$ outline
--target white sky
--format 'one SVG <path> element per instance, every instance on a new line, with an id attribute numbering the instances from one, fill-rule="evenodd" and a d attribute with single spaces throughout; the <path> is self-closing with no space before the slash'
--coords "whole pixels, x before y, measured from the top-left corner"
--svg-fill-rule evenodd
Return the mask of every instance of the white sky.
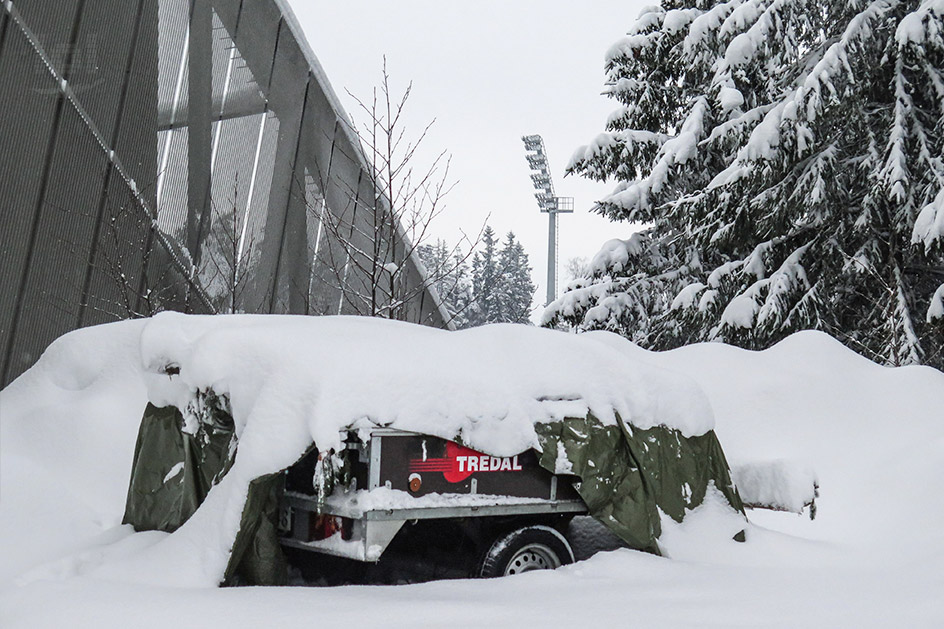
<path id="1" fill-rule="evenodd" d="M 460 182 L 448 198 L 448 209 L 435 226 L 436 235 L 455 243 L 461 229 L 473 236 L 490 213 L 489 222 L 500 236 L 512 229 L 523 243 L 532 264 L 538 302 L 544 304 L 547 249 L 547 216 L 538 211 L 521 136 L 540 133 L 544 139 L 557 195 L 575 197 L 575 213 L 559 217 L 560 284 L 567 282 L 563 264 L 571 257 L 591 257 L 605 240 L 616 237 L 626 238 L 635 230 L 631 224 L 616 224 L 588 211 L 594 201 L 613 189 L 615 183 L 600 184 L 572 176 L 564 178 L 564 167 L 577 147 L 587 143 L 604 130 L 605 119 L 617 103 L 600 95 L 604 82 L 603 61 L 606 50 L 628 30 L 645 1 L 590 0 L 583 2 L 552 0 L 454 2 L 425 0 L 342 0 L 322 1 L 290 0 L 313 49 L 346 109 L 357 117 L 357 106 L 346 90 L 366 100 L 380 80 L 383 55 L 397 94 L 412 80 L 414 88 L 408 105 L 407 132 L 416 136 L 431 119 L 437 119 L 425 143 L 431 157 L 444 148 L 453 155 L 451 171 Z"/>

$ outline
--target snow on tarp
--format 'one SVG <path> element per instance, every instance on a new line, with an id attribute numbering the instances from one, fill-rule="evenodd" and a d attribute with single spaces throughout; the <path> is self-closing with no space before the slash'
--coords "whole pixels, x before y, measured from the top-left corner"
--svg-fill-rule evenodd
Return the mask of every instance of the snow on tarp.
<path id="1" fill-rule="evenodd" d="M 709 499 L 677 525 L 665 518 L 661 543 L 676 562 L 631 552 L 602 553 L 585 563 L 547 574 L 535 573 L 502 582 L 447 581 L 406 588 L 243 588 L 238 591 L 197 591 L 89 579 L 86 567 L 99 560 L 100 546 L 82 540 L 97 533 L 111 535 L 110 548 L 125 553 L 167 536 L 162 533 L 139 533 L 116 543 L 114 537 L 129 527 L 108 530 L 121 516 L 136 433 L 147 399 L 140 368 L 138 338 L 146 320 L 78 330 L 57 341 L 31 370 L 0 393 L 0 588 L 0 615 L 6 627 L 127 626 L 129 617 L 152 628 L 180 625 L 182 614 L 196 614 L 211 627 L 264 626 L 276 617 L 289 624 L 310 622 L 315 608 L 322 623 L 333 624 L 362 620 L 399 628 L 474 618 L 478 624 L 559 626 L 586 623 L 587 608 L 599 611 L 599 623 L 624 624 L 630 606 L 637 624 L 747 626 L 932 626 L 941 616 L 944 500 L 928 479 L 944 478 L 944 422 L 944 374 L 928 367 L 885 368 L 865 360 L 823 333 L 799 332 L 769 350 L 753 352 L 718 343 L 697 344 L 664 353 L 636 349 L 638 359 L 691 375 L 707 392 L 717 418 L 717 430 L 731 462 L 787 457 L 809 461 L 823 482 L 825 498 L 815 521 L 774 512 L 754 514 L 744 545 L 729 539 L 744 523 Z M 86 549 L 90 555 L 79 569 L 20 587 L 11 584 L 27 568 Z M 547 605 L 557 600 L 582 600 L 582 605 Z M 449 600 L 447 614 L 435 601 Z M 74 359 L 61 361 L 66 346 Z"/>
<path id="2" fill-rule="evenodd" d="M 802 513 L 807 506 L 814 508 L 818 485 L 817 477 L 814 471 L 808 466 L 785 460 L 779 459 L 772 461 L 739 464 L 730 466 L 732 477 L 746 506 Z M 815 516 L 815 511 L 811 509 L 811 517 Z"/>
<path id="3" fill-rule="evenodd" d="M 248 446 L 243 431 L 250 421 L 286 431 L 287 439 L 314 440 L 322 450 L 340 447 L 339 430 L 361 421 L 453 439 L 457 437 L 470 446 L 502 457 L 538 446 L 534 424 L 592 413 L 606 425 L 614 425 L 617 415 L 632 426 L 645 429 L 661 424 L 693 437 L 713 429 L 713 415 L 704 393 L 687 378 L 652 366 L 636 364 L 618 352 L 586 342 L 579 337 L 550 330 L 506 324 L 485 326 L 455 333 L 387 320 L 351 317 L 237 316 L 193 316 L 165 313 L 154 318 L 142 333 L 142 361 L 147 372 L 161 373 L 169 364 L 180 368 L 180 375 L 150 380 L 149 396 L 152 403 L 186 408 L 196 390 L 212 389 L 229 397 L 242 451 Z M 266 434 L 267 452 L 278 446 Z"/>
<path id="4" fill-rule="evenodd" d="M 313 441 L 321 451 L 340 447 L 340 429 L 375 424 L 459 440 L 473 448 L 502 457 L 540 446 L 535 425 L 591 415 L 604 426 L 617 427 L 617 417 L 641 431 L 662 426 L 692 438 L 707 434 L 713 427 L 713 416 L 704 394 L 690 380 L 657 368 L 636 364 L 619 352 L 574 335 L 526 326 L 495 325 L 458 332 L 449 332 L 392 321 L 351 317 L 250 316 L 198 316 L 164 313 L 144 322 L 135 322 L 132 338 L 139 334 L 139 347 L 127 342 L 116 346 L 117 356 L 98 351 L 93 359 L 104 364 L 114 362 L 131 367 L 122 377 L 147 387 L 147 398 L 156 405 L 188 409 L 199 391 L 211 390 L 229 399 L 239 445 L 233 466 L 190 519 L 174 533 L 146 549 L 100 567 L 97 573 L 104 577 L 197 586 L 216 586 L 226 568 L 252 481 L 292 465 Z M 55 342 L 51 353 L 71 353 L 74 339 L 88 339 L 88 331 L 78 331 Z M 98 336 L 106 337 L 110 326 L 100 326 Z"/>

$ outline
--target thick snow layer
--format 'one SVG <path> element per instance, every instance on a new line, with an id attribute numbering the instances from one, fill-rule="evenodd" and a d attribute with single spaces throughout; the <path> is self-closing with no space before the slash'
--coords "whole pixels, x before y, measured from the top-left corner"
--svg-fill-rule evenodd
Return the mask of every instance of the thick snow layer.
<path id="1" fill-rule="evenodd" d="M 777 460 L 733 465 L 731 469 L 732 477 L 745 504 L 798 513 L 802 513 L 806 507 L 812 503 L 816 496 L 817 478 L 815 472 L 809 467 L 781 459 Z"/>
<path id="2" fill-rule="evenodd" d="M 936 38 L 939 42 L 943 34 L 940 24 L 940 18 L 944 16 L 944 0 L 924 0 L 916 11 L 911 12 L 902 19 L 896 31 L 896 39 L 901 47 L 909 44 L 922 45 L 928 39 Z M 933 19 L 937 16 L 938 20 Z"/>
<path id="3" fill-rule="evenodd" d="M 508 505 L 539 504 L 547 501 L 542 498 L 528 498 L 479 494 L 432 493 L 417 497 L 407 492 L 384 487 L 379 487 L 372 490 L 359 490 L 351 492 L 338 492 L 326 499 L 326 504 L 336 513 L 352 514 L 357 517 L 368 511 L 380 511 L 400 509 L 455 507 L 473 507 L 499 504 Z"/>
<path id="4" fill-rule="evenodd" d="M 229 394 L 242 454 L 252 434 L 248 429 L 249 421 L 265 423 L 266 450 L 280 447 L 272 437 L 272 428 L 305 433 L 303 442 L 313 439 L 322 450 L 340 447 L 339 430 L 361 421 L 449 438 L 459 436 L 472 447 L 503 457 L 537 446 L 534 423 L 592 412 L 605 423 L 620 418 L 642 429 L 663 423 L 688 435 L 702 434 L 713 427 L 711 412 L 697 388 L 681 377 L 637 365 L 620 354 L 589 344 L 572 335 L 528 326 L 492 325 L 454 333 L 387 320 L 351 317 L 296 317 L 258 316 L 200 317 L 164 313 L 146 324 L 141 337 L 141 359 L 147 372 L 160 373 L 168 364 L 180 367 L 179 376 L 150 379 L 149 396 L 152 402 L 185 408 L 198 388 Z"/>
<path id="5" fill-rule="evenodd" d="M 934 200 L 926 205 L 921 211 L 915 221 L 912 237 L 912 243 L 923 243 L 926 250 L 930 250 L 938 240 L 944 240 L 944 188 L 936 196 Z"/>
<path id="6" fill-rule="evenodd" d="M 927 320 L 929 323 L 937 319 L 944 319 L 944 284 L 941 284 L 932 297 L 930 306 L 927 313 Z"/>
<path id="7" fill-rule="evenodd" d="M 139 381 L 122 396 L 136 394 L 121 431 L 128 457 L 134 451 L 130 428 L 137 425 L 145 401 L 187 409 L 197 391 L 209 389 L 229 397 L 240 449 L 232 468 L 190 520 L 174 534 L 148 548 L 96 569 L 104 577 L 212 587 L 222 579 L 251 480 L 291 466 L 314 441 L 322 451 L 340 448 L 340 430 L 381 425 L 453 439 L 458 437 L 472 448 L 498 456 L 510 456 L 539 445 L 534 423 L 593 414 L 605 423 L 620 419 L 643 429 L 664 423 L 689 435 L 702 434 L 713 427 L 713 416 L 704 394 L 683 376 L 646 365 L 640 367 L 622 353 L 565 333 L 525 326 L 493 325 L 455 333 L 387 320 L 351 317 L 231 316 L 190 316 L 167 312 L 148 321 L 80 330 L 58 340 L 36 366 L 4 392 L 3 407 L 12 409 L 10 423 L 17 426 L 31 410 L 33 382 L 83 391 L 97 385 L 108 364 L 122 365 L 120 377 Z M 111 326 L 129 338 L 96 353 L 86 339 L 106 336 Z M 59 374 L 62 355 L 69 358 L 64 375 Z M 108 484 L 117 495 L 118 484 L 113 479 Z M 95 452 L 94 444 L 85 444 L 84 451 Z"/>
<path id="8" fill-rule="evenodd" d="M 131 362 L 96 360 L 98 352 L 140 347 L 141 321 L 78 332 L 82 348 L 52 348 L 34 369 L 0 394 L 2 439 L 0 443 L 0 615 L 4 629 L 55 627 L 171 627 L 195 625 L 231 629 L 274 625 L 368 623 L 392 627 L 443 626 L 584 626 L 590 613 L 596 623 L 625 627 L 630 609 L 633 624 L 641 626 L 863 627 L 936 626 L 943 614 L 944 500 L 933 481 L 944 477 L 944 374 L 926 367 L 883 368 L 861 358 L 823 334 L 804 331 L 767 351 L 753 353 L 714 342 L 653 354 L 605 332 L 583 335 L 586 341 L 603 341 L 639 362 L 687 373 L 703 387 L 717 416 L 716 430 L 731 465 L 788 458 L 815 471 L 821 485 L 817 519 L 786 513 L 752 511 L 744 544 L 729 539 L 745 525 L 713 500 L 693 511 L 681 526 L 664 520 L 662 542 L 671 560 L 626 550 L 607 552 L 561 570 L 486 581 L 448 581 L 400 587 L 189 589 L 174 562 L 139 564 L 174 585 L 142 585 L 118 573 L 110 579 L 94 567 L 114 565 L 174 537 L 158 533 L 129 534 L 128 527 L 118 527 L 139 418 L 147 397 L 140 368 Z"/>
<path id="9" fill-rule="evenodd" d="M 627 265 L 630 259 L 641 255 L 646 247 L 643 237 L 638 233 L 634 233 L 627 240 L 617 239 L 612 239 L 604 243 L 599 252 L 595 254 L 588 266 L 588 272 L 594 274 L 606 274 L 623 270 Z"/>

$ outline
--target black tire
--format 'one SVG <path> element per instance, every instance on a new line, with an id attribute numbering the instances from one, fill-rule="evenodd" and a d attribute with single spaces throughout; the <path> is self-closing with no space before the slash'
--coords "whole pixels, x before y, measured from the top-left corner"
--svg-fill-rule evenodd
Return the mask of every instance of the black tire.
<path id="1" fill-rule="evenodd" d="M 490 547 L 480 563 L 479 576 L 485 578 L 504 576 L 539 569 L 554 569 L 562 565 L 574 563 L 574 554 L 565 537 L 555 529 L 541 525 L 532 525 L 501 535 Z"/>

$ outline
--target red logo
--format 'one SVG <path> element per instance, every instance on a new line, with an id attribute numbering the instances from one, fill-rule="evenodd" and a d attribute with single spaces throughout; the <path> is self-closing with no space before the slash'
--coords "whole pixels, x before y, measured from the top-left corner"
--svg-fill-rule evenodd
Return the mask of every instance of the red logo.
<path id="1" fill-rule="evenodd" d="M 409 468 L 410 472 L 442 472 L 446 481 L 452 483 L 461 482 L 476 472 L 486 472 L 521 471 L 522 467 L 518 461 L 518 456 L 508 457 L 494 457 L 459 445 L 453 442 L 447 442 L 445 458 L 414 459 L 410 461 Z"/>

